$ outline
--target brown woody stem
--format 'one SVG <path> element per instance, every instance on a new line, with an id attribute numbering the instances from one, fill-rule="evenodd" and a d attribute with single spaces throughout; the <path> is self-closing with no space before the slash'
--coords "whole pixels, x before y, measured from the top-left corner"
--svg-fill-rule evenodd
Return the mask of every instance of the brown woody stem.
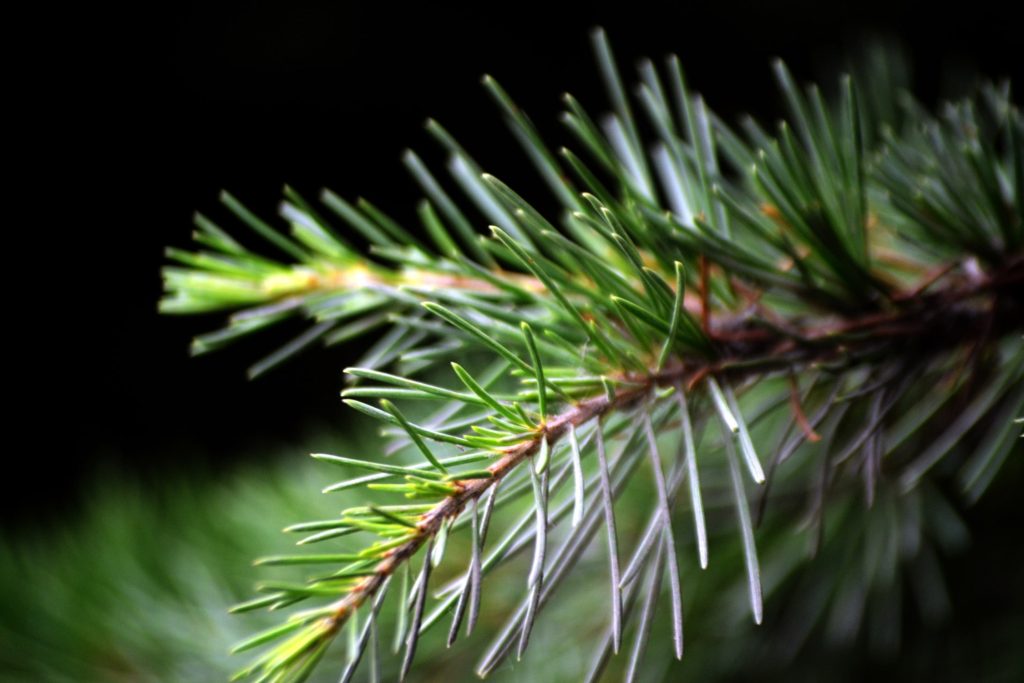
<path id="1" fill-rule="evenodd" d="M 532 439 L 505 449 L 502 456 L 488 468 L 492 477 L 457 481 L 455 491 L 422 516 L 411 539 L 388 552 L 370 575 L 336 603 L 324 634 L 334 633 L 351 613 L 376 593 L 392 574 L 438 532 L 446 521 L 457 517 L 467 504 L 477 499 L 538 450 L 544 436 L 552 447 L 567 433 L 570 425 L 576 427 L 639 401 L 657 387 L 686 385 L 691 389 L 710 375 L 724 375 L 734 379 L 775 369 L 790 369 L 816 362 L 832 362 L 845 359 L 856 362 L 859 353 L 868 352 L 881 341 L 891 345 L 896 353 L 924 345 L 931 353 L 997 336 L 1010 329 L 1019 329 L 1024 319 L 1019 289 L 1024 277 L 1024 261 L 1013 261 L 1003 272 L 979 282 L 957 283 L 914 298 L 902 298 L 906 305 L 887 312 L 874 312 L 807 327 L 794 333 L 760 327 L 733 316 L 708 323 L 722 356 L 716 361 L 685 365 L 678 361 L 664 370 L 644 375 L 630 374 L 626 377 L 634 386 L 611 397 L 603 395 L 579 401 L 548 420 Z M 809 439 L 816 436 L 807 423 L 797 397 L 793 409 Z"/>

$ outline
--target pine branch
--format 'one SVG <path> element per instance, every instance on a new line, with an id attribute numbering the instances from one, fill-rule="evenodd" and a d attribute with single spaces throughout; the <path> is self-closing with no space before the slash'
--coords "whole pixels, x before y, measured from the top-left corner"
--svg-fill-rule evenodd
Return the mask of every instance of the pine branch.
<path id="1" fill-rule="evenodd" d="M 810 497 L 812 526 L 824 542 L 824 509 L 861 488 L 869 510 L 880 495 L 911 496 L 934 469 L 957 467 L 967 498 L 979 497 L 1014 445 L 1024 374 L 1020 335 L 1024 327 L 1024 176 L 1021 115 L 1005 90 L 988 89 L 981 113 L 972 101 L 949 107 L 940 121 L 911 106 L 905 131 L 868 117 L 853 79 L 842 79 L 838 104 L 830 108 L 814 86 L 802 93 L 781 63 L 775 69 L 791 115 L 774 136 L 749 120 L 742 138 L 689 92 L 676 59 L 668 61 L 669 90 L 652 64 L 641 63 L 638 100 L 657 137 L 647 148 L 601 32 L 594 39 L 615 112 L 598 126 L 571 96 L 564 119 L 592 162 L 565 149 L 558 160 L 508 94 L 489 76 L 484 82 L 564 213 L 555 223 L 481 166 L 434 120 L 427 127 L 449 153 L 451 178 L 491 225 L 487 239 L 418 156 L 410 151 L 404 161 L 427 195 L 418 212 L 432 247 L 364 200 L 353 205 L 327 191 L 324 203 L 371 244 L 369 257 L 340 237 L 290 188 L 280 211 L 293 230 L 285 237 L 224 194 L 225 206 L 293 262 L 282 264 L 251 252 L 206 218 L 198 215 L 196 240 L 213 251 L 167 253 L 184 267 L 166 267 L 164 312 L 237 311 L 226 329 L 196 339 L 195 352 L 207 351 L 295 314 L 311 320 L 310 330 L 254 367 L 262 373 L 320 338 L 331 344 L 389 327 L 349 373 L 345 403 L 385 424 L 391 452 L 409 448 L 424 459 L 413 466 L 319 454 L 321 460 L 373 473 L 327 487 L 330 492 L 360 486 L 420 502 L 348 509 L 337 519 L 296 525 L 306 544 L 367 532 L 378 540 L 360 552 L 267 557 L 264 564 L 333 564 L 339 569 L 303 583 L 267 583 L 264 597 L 240 607 L 278 609 L 315 597 L 331 600 L 239 645 L 248 650 L 282 638 L 239 675 L 297 681 L 309 673 L 345 622 L 364 609 L 368 620 L 353 646 L 346 681 L 371 639 L 375 616 L 397 572 L 425 549 L 418 580 L 399 595 L 406 652 L 400 670 L 408 673 L 420 634 L 453 607 L 452 642 L 468 606 L 473 627 L 483 574 L 531 544 L 534 550 L 524 602 L 479 668 L 483 675 L 513 649 L 522 657 L 538 614 L 604 519 L 612 580 L 610 648 L 619 650 L 627 617 L 640 620 L 627 677 L 635 675 L 666 570 L 676 655 L 682 656 L 682 597 L 672 518 L 676 491 L 687 472 L 700 567 L 708 566 L 704 486 L 698 475 L 698 451 L 736 513 L 754 621 L 761 622 L 763 594 L 754 526 L 763 523 L 768 493 L 793 518 L 792 499 Z M 658 498 L 652 523 L 620 577 L 613 502 L 639 463 L 650 462 Z M 472 509 L 473 555 L 458 593 L 448 592 L 431 616 L 425 616 L 429 579 L 465 509 Z M 494 508 L 532 493 L 531 509 L 487 558 L 482 553 Z M 547 530 L 567 513 L 571 503 L 573 528 L 563 546 L 549 554 Z M 454 388 L 422 378 L 453 357 Z M 679 455 L 668 478 L 663 471 L 664 440 L 676 438 Z M 572 472 L 573 500 L 552 512 L 552 498 Z M 442 404 L 432 415 L 405 414 L 406 402 Z M 783 428 L 771 459 L 762 421 Z M 638 616 L 636 589 L 622 590 L 646 571 L 646 594 Z M 752 515 L 743 470 L 762 489 Z M 620 434 L 626 441 L 617 456 L 607 458 L 604 443 Z M 591 440 L 598 460 L 584 458 Z"/>

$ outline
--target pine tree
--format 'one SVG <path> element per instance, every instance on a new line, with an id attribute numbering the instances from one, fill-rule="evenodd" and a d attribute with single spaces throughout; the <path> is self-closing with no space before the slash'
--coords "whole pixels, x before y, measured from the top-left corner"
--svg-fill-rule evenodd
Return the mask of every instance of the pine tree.
<path id="1" fill-rule="evenodd" d="M 735 538 L 741 552 L 724 552 L 723 564 L 740 563 L 750 616 L 763 621 L 765 592 L 806 564 L 818 589 L 802 595 L 803 634 L 821 622 L 840 634 L 860 629 L 867 607 L 899 612 L 902 573 L 939 570 L 934 550 L 952 533 L 950 495 L 977 501 L 1018 446 L 1024 390 L 1024 124 L 1007 86 L 986 86 L 975 96 L 931 114 L 878 72 L 840 79 L 835 103 L 813 86 L 801 89 L 781 62 L 774 66 L 789 118 L 770 130 L 749 119 L 737 130 L 717 116 L 687 86 L 679 61 L 641 62 L 636 92 L 627 91 L 602 31 L 593 40 L 613 112 L 597 121 L 569 94 L 562 120 L 574 138 L 573 148 L 552 149 L 497 81 L 483 83 L 559 206 L 557 214 L 542 212 L 504 182 L 486 173 L 436 120 L 426 126 L 447 153 L 449 179 L 440 179 L 410 150 L 403 161 L 423 190 L 417 229 L 408 230 L 365 199 L 351 202 L 325 190 L 316 206 L 286 186 L 280 212 L 291 232 L 278 231 L 225 192 L 221 202 L 285 261 L 255 252 L 203 215 L 196 215 L 198 252 L 169 249 L 164 313 L 233 312 L 226 328 L 196 338 L 192 351 L 203 354 L 291 317 L 309 320 L 308 331 L 251 368 L 257 376 L 311 345 L 375 335 L 370 349 L 347 373 L 344 403 L 383 424 L 380 450 L 363 458 L 317 453 L 314 459 L 364 473 L 336 482 L 325 493 L 363 487 L 367 503 L 332 518 L 291 525 L 300 545 L 323 544 L 329 551 L 262 557 L 260 565 L 298 565 L 309 573 L 295 581 L 265 581 L 258 597 L 233 611 L 297 608 L 280 625 L 238 644 L 236 651 L 263 650 L 238 676 L 263 681 L 299 681 L 309 675 L 344 628 L 350 629 L 343 681 L 366 659 L 373 681 L 385 665 L 375 619 L 381 609 L 397 610 L 401 679 L 409 673 L 421 634 L 448 623 L 447 644 L 474 630 L 488 601 L 486 576 L 508 564 L 519 567 L 520 602 L 479 659 L 477 673 L 484 677 L 510 656 L 525 657 L 535 621 L 584 555 L 602 552 L 607 596 L 602 612 L 578 616 L 596 629 L 593 665 L 577 677 L 595 680 L 610 663 L 634 680 L 658 609 L 669 615 L 673 656 L 683 658 L 684 564 L 714 573 L 714 550 Z M 625 491 L 643 489 L 629 504 L 650 507 L 639 531 L 617 528 Z M 770 585 L 762 585 L 761 560 L 767 544 L 781 560 Z M 449 538 L 459 538 L 465 553 L 446 553 Z"/>

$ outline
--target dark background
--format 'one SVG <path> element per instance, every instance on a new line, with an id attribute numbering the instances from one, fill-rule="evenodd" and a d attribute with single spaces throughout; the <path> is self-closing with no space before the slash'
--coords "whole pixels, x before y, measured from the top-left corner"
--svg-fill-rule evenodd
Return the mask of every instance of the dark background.
<path id="1" fill-rule="evenodd" d="M 10 408 L 4 422 L 15 429 L 4 461 L 3 525 L 51 522 L 77 509 L 89 481 L 110 468 L 152 480 L 197 468 L 226 475 L 235 464 L 292 452 L 311 431 L 342 428 L 347 415 L 336 395 L 352 348 L 308 354 L 254 383 L 244 379 L 246 366 L 287 338 L 287 329 L 239 344 L 238 348 L 197 359 L 188 358 L 189 336 L 218 327 L 219 320 L 157 316 L 163 246 L 187 246 L 194 209 L 230 225 L 216 195 L 226 187 L 263 217 L 272 218 L 285 181 L 311 197 L 324 185 L 349 198 L 364 195 L 399 218 L 410 217 L 418 194 L 398 160 L 406 145 L 437 162 L 442 156 L 420 126 L 427 115 L 439 118 L 487 168 L 528 193 L 537 181 L 478 82 L 484 71 L 496 76 L 553 141 L 569 139 L 556 122 L 560 93 L 568 89 L 593 111 L 605 108 L 588 40 L 591 26 L 605 25 L 627 78 L 637 57 L 679 53 L 691 83 L 728 119 L 746 110 L 767 118 L 780 112 L 768 60 L 782 55 L 800 79 L 830 77 L 846 52 L 874 34 L 899 38 L 913 57 L 916 90 L 933 102 L 972 72 L 1022 81 L 1019 32 L 1005 10 L 976 1 L 945 14 L 932 3 L 862 2 L 847 7 L 817 2 L 620 3 L 614 7 L 480 3 L 461 7 L 439 3 L 304 1 L 233 3 L 59 10 L 7 28 L 28 37 L 7 72 L 14 88 L 6 107 L 19 124 L 8 128 L 9 168 L 19 180 L 8 184 L 8 260 L 7 373 Z"/>

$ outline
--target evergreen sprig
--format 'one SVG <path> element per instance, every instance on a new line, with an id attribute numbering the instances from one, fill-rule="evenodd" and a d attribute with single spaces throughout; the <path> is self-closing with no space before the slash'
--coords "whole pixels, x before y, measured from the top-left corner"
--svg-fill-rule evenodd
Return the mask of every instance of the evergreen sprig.
<path id="1" fill-rule="evenodd" d="M 678 562 L 710 563 L 712 509 L 729 500 L 741 542 L 751 614 L 761 623 L 764 594 L 756 536 L 802 519 L 813 547 L 834 558 L 841 534 L 826 532 L 826 514 L 867 546 L 864 572 L 834 573 L 837 600 L 863 604 L 872 585 L 891 585 L 901 566 L 920 563 L 929 533 L 921 532 L 913 553 L 892 541 L 904 522 L 949 509 L 930 482 L 936 474 L 955 478 L 968 501 L 978 499 L 1016 445 L 1024 393 L 1024 296 L 1024 122 L 1006 87 L 991 87 L 933 117 L 903 93 L 879 92 L 844 76 L 833 104 L 815 87 L 801 89 L 782 63 L 774 65 L 789 117 L 771 131 L 748 119 L 738 131 L 713 114 L 689 88 L 674 56 L 662 70 L 642 61 L 636 91 L 627 94 L 604 33 L 593 38 L 614 111 L 596 121 L 568 94 L 563 119 L 578 148 L 553 150 L 494 78 L 483 82 L 561 209 L 548 216 L 480 166 L 435 120 L 426 126 L 448 154 L 448 179 L 439 178 L 410 150 L 404 161 L 423 190 L 419 228 L 409 231 L 364 199 L 351 203 L 326 190 L 321 201 L 347 228 L 345 236 L 290 187 L 279 210 L 291 232 L 279 232 L 224 193 L 224 205 L 288 262 L 258 255 L 204 216 L 196 215 L 198 253 L 169 249 L 162 310 L 171 314 L 234 310 L 227 328 L 197 338 L 192 349 L 200 354 L 293 316 L 310 320 L 310 329 L 251 368 L 256 376 L 317 341 L 334 344 L 376 331 L 378 339 L 348 373 L 345 403 L 383 423 L 389 461 L 316 454 L 323 462 L 368 472 L 327 487 L 329 492 L 361 486 L 388 496 L 388 503 L 347 509 L 334 519 L 292 525 L 301 545 L 338 542 L 343 550 L 264 558 L 259 564 L 311 566 L 306 581 L 263 583 L 258 597 L 235 611 L 316 603 L 235 648 L 263 650 L 237 677 L 293 682 L 306 678 L 346 623 L 352 627 L 344 681 L 367 656 L 373 677 L 382 670 L 374 619 L 386 601 L 399 610 L 403 679 L 422 635 L 451 613 L 448 644 L 477 624 L 485 575 L 528 551 L 521 604 L 478 663 L 481 677 L 527 648 L 535 619 L 601 528 L 609 566 L 608 632 L 588 679 L 599 677 L 614 653 L 628 648 L 627 681 L 638 671 L 664 583 L 676 657 L 684 655 L 683 598 Z M 640 467 L 653 484 L 651 519 L 640 538 L 621 538 L 615 524 L 615 502 Z M 430 578 L 460 560 L 445 561 L 448 536 L 467 527 L 470 549 L 465 571 L 433 595 Z M 676 510 L 689 506 L 695 556 L 685 560 Z M 806 606 L 809 626 L 825 616 L 833 599 L 829 592 Z"/>

